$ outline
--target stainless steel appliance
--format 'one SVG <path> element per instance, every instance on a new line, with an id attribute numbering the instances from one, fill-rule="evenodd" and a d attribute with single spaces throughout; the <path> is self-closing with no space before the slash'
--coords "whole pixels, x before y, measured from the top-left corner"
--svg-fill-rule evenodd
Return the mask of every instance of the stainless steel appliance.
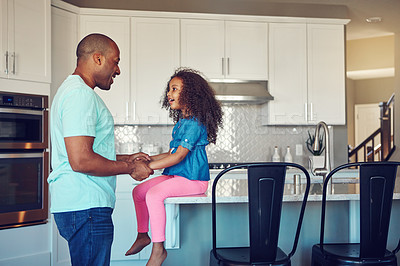
<path id="1" fill-rule="evenodd" d="M 0 92 L 0 149 L 46 149 L 48 146 L 48 132 L 47 128 L 48 124 L 48 96 L 21 94 Z"/>
<path id="2" fill-rule="evenodd" d="M 0 92 L 0 229 L 43 223 L 47 222 L 48 214 L 48 190 L 47 179 L 49 171 L 48 138 L 48 97 L 46 96 Z"/>

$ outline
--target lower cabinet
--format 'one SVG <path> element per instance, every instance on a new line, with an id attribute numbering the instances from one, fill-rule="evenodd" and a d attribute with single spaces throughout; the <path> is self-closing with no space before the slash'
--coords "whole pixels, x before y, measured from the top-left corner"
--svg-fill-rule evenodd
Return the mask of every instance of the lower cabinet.
<path id="1" fill-rule="evenodd" d="M 151 244 L 144 248 L 140 253 L 129 256 L 125 256 L 125 252 L 130 248 L 136 238 L 137 232 L 137 226 L 135 209 L 132 197 L 132 190 L 138 182 L 132 179 L 132 177 L 128 175 L 117 175 L 116 202 L 115 208 L 113 212 L 114 234 L 114 239 L 111 251 L 111 260 L 146 260 L 150 257 L 151 249 Z"/>
<path id="2" fill-rule="evenodd" d="M 140 253 L 129 256 L 125 256 L 125 252 L 130 248 L 136 238 L 137 232 L 137 226 L 135 209 L 132 197 L 132 190 L 140 182 L 134 181 L 130 175 L 117 175 L 116 204 L 113 212 L 114 234 L 114 239 L 111 252 L 111 261 L 143 260 L 147 260 L 150 256 L 152 247 L 152 243 L 144 248 Z M 166 240 L 164 244 L 166 249 L 175 249 L 179 248 L 179 204 L 166 204 Z M 151 178 L 159 175 L 158 174 L 148 177 Z"/>

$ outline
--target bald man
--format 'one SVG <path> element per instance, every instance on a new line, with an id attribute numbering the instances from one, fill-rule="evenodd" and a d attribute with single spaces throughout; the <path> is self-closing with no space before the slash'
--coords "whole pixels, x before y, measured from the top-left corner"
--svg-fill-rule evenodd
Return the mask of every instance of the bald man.
<path id="1" fill-rule="evenodd" d="M 61 236 L 65 238 L 68 242 L 72 265 L 109 265 L 110 259 L 111 246 L 113 239 L 113 225 L 111 216 L 115 203 L 116 174 L 129 174 L 136 180 L 143 180 L 154 172 L 147 166 L 150 157 L 143 153 L 128 155 L 116 155 L 114 140 L 114 123 L 112 115 L 102 100 L 93 89 L 97 87 L 102 90 L 110 90 L 112 84 L 115 77 L 120 74 L 119 64 L 120 58 L 120 52 L 116 43 L 107 36 L 100 34 L 90 34 L 81 40 L 77 48 L 77 66 L 73 74 L 67 77 L 58 90 L 54 98 L 51 108 L 50 128 L 51 140 L 51 165 L 53 170 L 49 176 L 48 180 L 51 198 L 51 206 L 50 211 L 54 214 L 54 218 Z"/>

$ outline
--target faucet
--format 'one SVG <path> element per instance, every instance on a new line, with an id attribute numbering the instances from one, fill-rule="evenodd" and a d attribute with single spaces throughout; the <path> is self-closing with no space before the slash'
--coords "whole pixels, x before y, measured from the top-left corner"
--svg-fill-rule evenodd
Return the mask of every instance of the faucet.
<path id="1" fill-rule="evenodd" d="M 314 175 L 323 176 L 323 181 L 325 181 L 325 179 L 328 174 L 331 170 L 330 159 L 330 150 L 329 131 L 328 127 L 325 122 L 321 121 L 316 125 L 315 132 L 315 137 L 313 145 L 313 149 L 314 151 L 318 151 L 320 149 L 319 144 L 319 134 L 321 126 L 324 130 L 325 136 L 325 149 L 324 153 L 325 159 L 323 168 L 318 168 L 312 169 L 312 171 Z"/>

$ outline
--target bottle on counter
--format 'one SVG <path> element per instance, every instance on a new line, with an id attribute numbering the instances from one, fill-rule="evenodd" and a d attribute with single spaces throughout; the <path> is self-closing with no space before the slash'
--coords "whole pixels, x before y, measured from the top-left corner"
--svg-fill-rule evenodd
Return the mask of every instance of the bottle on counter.
<path id="1" fill-rule="evenodd" d="M 280 156 L 278 150 L 278 146 L 275 146 L 274 149 L 274 153 L 272 157 L 272 162 L 280 162 Z"/>
<path id="2" fill-rule="evenodd" d="M 293 162 L 293 160 L 292 156 L 290 152 L 290 146 L 287 146 L 286 153 L 284 158 L 284 162 L 291 162 L 289 163 Z"/>

